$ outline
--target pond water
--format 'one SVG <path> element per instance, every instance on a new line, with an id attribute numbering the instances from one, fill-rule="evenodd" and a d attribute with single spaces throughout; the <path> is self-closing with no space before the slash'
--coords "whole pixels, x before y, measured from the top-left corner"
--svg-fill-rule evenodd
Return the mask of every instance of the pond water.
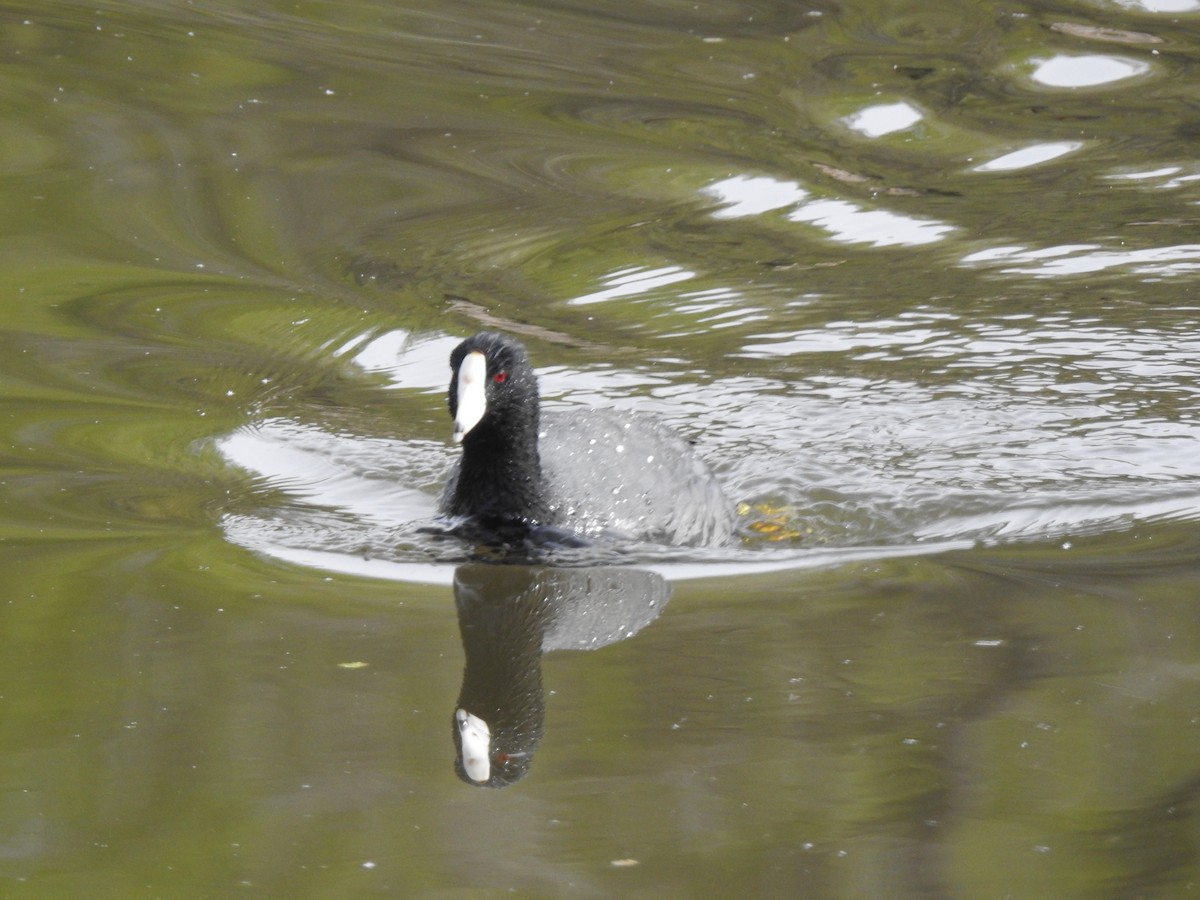
<path id="1" fill-rule="evenodd" d="M 1186 0 L 1079 0 L 1055 4 L 618 0 L 257 2 L 222 0 L 0 3 L 0 306 L 4 595 L 0 616 L 0 894 L 13 897 L 444 896 L 1176 897 L 1200 885 L 1200 299 L 1200 158 L 1196 154 L 1200 3 Z M 440 485 L 456 455 L 445 405 L 449 349 L 480 328 L 517 334 L 531 351 L 547 407 L 599 406 L 657 413 L 696 444 L 739 509 L 737 538 L 716 548 L 591 547 L 538 566 L 477 564 L 477 548 L 429 533 Z M 480 790 L 456 756 L 456 708 L 488 707 L 494 738 L 511 742 Z"/>

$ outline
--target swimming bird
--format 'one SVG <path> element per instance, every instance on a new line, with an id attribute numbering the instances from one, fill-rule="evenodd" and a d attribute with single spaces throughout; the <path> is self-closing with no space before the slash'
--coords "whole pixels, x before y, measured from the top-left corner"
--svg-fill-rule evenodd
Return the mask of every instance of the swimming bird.
<path id="1" fill-rule="evenodd" d="M 542 412 L 537 378 L 524 347 L 512 337 L 483 331 L 459 344 L 450 354 L 451 376 L 448 400 L 455 442 L 462 445 L 462 457 L 447 482 L 441 501 L 442 512 L 485 528 L 548 527 L 591 538 L 611 537 L 678 545 L 712 545 L 730 538 L 735 511 L 710 470 L 681 436 L 650 415 L 592 408 Z"/>

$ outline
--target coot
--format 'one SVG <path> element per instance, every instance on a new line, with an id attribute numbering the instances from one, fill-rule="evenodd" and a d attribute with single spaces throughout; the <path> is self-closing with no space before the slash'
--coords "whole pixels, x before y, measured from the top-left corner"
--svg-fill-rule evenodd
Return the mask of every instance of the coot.
<path id="1" fill-rule="evenodd" d="M 441 502 L 442 512 L 485 527 L 546 526 L 589 537 L 615 537 L 682 545 L 709 545 L 727 540 L 732 532 L 733 508 L 707 466 L 695 455 L 689 443 L 653 417 L 642 414 L 592 409 L 541 412 L 537 378 L 521 343 L 498 333 L 482 332 L 460 343 L 450 355 L 452 374 L 448 399 L 455 441 L 462 444 L 462 458 L 447 483 Z"/>

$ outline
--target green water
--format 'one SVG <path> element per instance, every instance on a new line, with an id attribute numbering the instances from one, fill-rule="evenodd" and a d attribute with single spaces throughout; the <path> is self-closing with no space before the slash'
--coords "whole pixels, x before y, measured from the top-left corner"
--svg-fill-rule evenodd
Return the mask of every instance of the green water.
<path id="1" fill-rule="evenodd" d="M 0 2 L 0 558 L 0 896 L 11 897 L 433 896 L 1178 897 L 1195 891 L 1200 874 L 1199 410 L 1195 123 L 1200 10 L 1178 3 L 491 3 Z M 528 776 L 504 790 L 476 790 L 455 777 L 451 722 L 465 667 L 450 564 L 467 552 L 423 533 L 453 453 L 444 398 L 449 347 L 480 327 L 518 333 L 530 347 L 549 404 L 649 409 L 692 438 L 744 511 L 738 541 L 700 553 L 643 547 L 636 558 L 676 579 L 668 605 L 629 639 L 541 658 L 545 726 Z"/>

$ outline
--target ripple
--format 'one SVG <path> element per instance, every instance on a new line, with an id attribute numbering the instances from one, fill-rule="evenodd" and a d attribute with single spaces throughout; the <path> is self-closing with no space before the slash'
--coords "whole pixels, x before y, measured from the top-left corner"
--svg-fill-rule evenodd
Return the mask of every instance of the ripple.
<path id="1" fill-rule="evenodd" d="M 640 371 L 607 363 L 581 368 L 552 363 L 539 369 L 549 404 L 651 409 L 703 441 L 699 452 L 709 459 L 732 497 L 779 529 L 747 530 L 738 544 L 692 551 L 643 545 L 595 548 L 555 560 L 569 565 L 609 561 L 665 566 L 678 577 L 767 568 L 797 568 L 840 560 L 935 550 L 945 542 L 1041 540 L 1052 534 L 1086 533 L 1162 515 L 1197 518 L 1196 487 L 1200 482 L 1199 428 L 1185 412 L 1200 393 L 1192 363 L 1200 348 L 1192 326 L 1119 328 L 1088 316 L 1009 314 L 982 319 L 929 308 L 882 319 L 844 319 L 807 329 L 765 331 L 744 343 L 745 358 L 826 359 L 794 379 L 730 377 L 707 381 L 664 361 Z M 445 566 L 464 560 L 471 549 L 420 532 L 435 516 L 435 497 L 456 451 L 442 440 L 372 436 L 286 418 L 269 418 L 221 438 L 215 445 L 227 463 L 254 474 L 268 497 L 287 496 L 255 512 L 231 511 L 221 521 L 229 540 L 258 552 L 327 569 L 411 580 L 442 580 Z M 379 336 L 374 353 L 399 355 L 392 377 L 422 392 L 424 380 L 402 374 L 440 358 L 445 336 L 417 340 L 398 332 Z M 885 365 L 886 377 L 867 378 L 848 373 Z M 717 293 L 710 301 L 718 306 L 731 298 Z"/>
<path id="2" fill-rule="evenodd" d="M 449 375 L 448 361 L 451 351 L 462 338 L 454 336 L 418 336 L 407 330 L 394 329 L 372 336 L 356 344 L 352 360 L 366 372 L 385 374 L 389 378 L 389 387 L 414 389 L 431 392 L 445 390 Z"/>
<path id="3" fill-rule="evenodd" d="M 895 348 L 909 345 L 926 344 L 937 338 L 945 337 L 947 333 L 930 327 L 915 326 L 911 320 L 893 319 L 868 323 L 848 321 L 830 323 L 822 328 L 795 332 L 766 333 L 756 336 L 759 342 L 744 344 L 740 355 L 759 358 L 770 357 L 788 357 L 802 353 L 827 353 L 842 354 L 860 349 Z"/>
<path id="4" fill-rule="evenodd" d="M 1002 273 L 1028 275 L 1042 278 L 1076 276 L 1116 269 L 1124 270 L 1129 274 L 1160 277 L 1190 276 L 1200 269 L 1200 244 L 1188 244 L 1127 250 L 1107 249 L 1094 244 L 1074 244 L 1036 249 L 1021 247 L 999 247 L 971 253 L 963 257 L 961 262 L 966 265 L 985 264 L 997 266 Z"/>
<path id="5" fill-rule="evenodd" d="M 771 312 L 767 307 L 753 305 L 741 292 L 726 288 L 714 288 L 705 290 L 681 293 L 672 311 L 672 316 L 689 316 L 694 318 L 698 327 L 711 331 L 744 326 L 754 322 L 770 320 Z"/>
<path id="6" fill-rule="evenodd" d="M 919 531 L 920 537 L 937 540 L 951 534 L 959 538 L 967 534 L 988 545 L 1026 539 L 1044 540 L 1058 536 L 1081 536 L 1121 530 L 1139 523 L 1162 521 L 1200 521 L 1200 493 L 1156 499 L 1140 499 L 1123 502 L 1079 502 L 1063 501 L 1053 504 L 1018 504 L 1006 509 L 980 514 L 950 517 L 930 524 Z"/>
<path id="7" fill-rule="evenodd" d="M 285 419 L 270 419 L 218 439 L 216 449 L 232 464 L 266 479 L 272 488 L 284 491 L 318 508 L 353 510 L 353 519 L 396 528 L 417 520 L 433 518 L 435 506 L 433 488 L 440 483 L 453 457 L 444 445 L 422 440 L 397 440 L 331 433 L 310 425 Z"/>
<path id="8" fill-rule="evenodd" d="M 228 529 L 301 549 L 411 562 L 444 553 L 409 530 L 432 510 L 440 471 L 455 455 L 444 439 L 446 356 L 454 337 L 479 325 L 538 333 L 540 370 L 549 403 L 654 408 L 695 437 L 738 499 L 760 500 L 803 524 L 789 552 L 910 547 L 955 512 L 990 523 L 1023 516 L 1019 504 L 1126 510 L 1190 494 L 1194 341 L 1187 327 L 1155 328 L 1146 318 L 1168 302 L 1180 323 L 1200 249 L 1126 226 L 1190 221 L 1189 196 L 1154 191 L 1196 177 L 1178 115 L 1185 80 L 1159 78 L 1155 97 L 1125 94 L 1124 107 L 1082 88 L 1120 86 L 1191 53 L 1181 42 L 1161 57 L 1139 54 L 1137 32 L 1080 28 L 1047 32 L 1053 18 L 1001 13 L 948 43 L 942 14 L 825 16 L 803 35 L 771 27 L 808 12 L 688 11 L 704 27 L 685 35 L 666 4 L 656 8 L 546 8 L 543 22 L 506 8 L 479 25 L 434 11 L 391 18 L 388 36 L 335 14 L 302 30 L 307 50 L 363 37 L 363 55 L 339 54 L 327 72 L 294 67 L 294 40 L 273 47 L 261 76 L 202 74 L 206 90 L 112 91 L 112 108 L 87 118 L 81 81 L 49 149 L 36 124 L 19 130 L 0 167 L 18 176 L 56 147 L 89 171 L 29 225 L 88 257 L 59 283 L 93 284 L 97 259 L 136 259 L 146 268 L 125 293 L 63 304 L 56 286 L 54 313 L 88 340 L 12 341 L 8 370 L 44 390 L 118 393 L 201 411 L 227 465 L 254 473 L 262 509 L 230 512 Z M 28 431 L 31 446 L 79 447 L 72 457 L 106 456 L 132 433 L 84 427 Z M 1053 319 L 1042 277 L 1098 278 L 1102 272 L 1127 278 L 1111 292 L 1062 283 L 1082 314 Z M 1077 164 L 1010 178 L 980 178 L 961 171 L 972 155 L 980 172 L 1020 172 L 1065 156 Z M 996 76 L 994 59 L 1025 60 L 1024 89 Z M 1141 287 L 1155 277 L 1179 285 L 1147 300 Z M 1132 304 L 1123 314 L 1100 308 L 1112 294 Z M 622 17 L 654 20 L 651 31 L 620 26 Z M 1023 320 L 991 316 L 995 309 L 1039 312 Z M 249 47 L 232 38 L 213 63 Z M 193 85 L 184 59 L 177 84 Z"/>
<path id="9" fill-rule="evenodd" d="M 611 273 L 605 277 L 606 286 L 600 290 L 577 296 L 566 301 L 569 306 L 582 306 L 616 299 L 649 294 L 662 287 L 695 278 L 696 273 L 677 266 L 664 266 L 653 268 L 638 266 L 631 266 Z"/>
<path id="10" fill-rule="evenodd" d="M 1187 166 L 1179 165 L 1157 166 L 1151 169 L 1113 172 L 1105 177 L 1112 181 L 1141 182 L 1149 184 L 1155 182 L 1152 186 L 1160 190 L 1174 190 L 1200 181 L 1200 172 L 1197 172 L 1194 163 Z"/>

